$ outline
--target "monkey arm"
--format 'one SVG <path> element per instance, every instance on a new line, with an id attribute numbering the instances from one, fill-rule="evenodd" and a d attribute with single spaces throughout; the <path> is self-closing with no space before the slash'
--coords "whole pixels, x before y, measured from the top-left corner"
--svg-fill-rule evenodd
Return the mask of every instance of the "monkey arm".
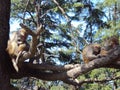
<path id="1" fill-rule="evenodd" d="M 88 61 L 92 61 L 94 59 L 98 58 L 100 56 L 88 53 L 87 58 L 90 60 Z"/>
<path id="2" fill-rule="evenodd" d="M 83 54 L 82 52 L 83 56 L 83 59 L 85 63 L 89 63 L 88 62 L 93 60 L 94 59 L 98 58 L 98 56 L 93 54 L 93 49 L 91 47 L 87 46 L 87 47 L 83 49 Z"/>
<path id="3" fill-rule="evenodd" d="M 87 49 L 86 54 L 90 61 L 97 58 L 98 56 L 94 54 L 94 52 L 93 48 L 88 48 L 88 51 Z"/>
<path id="4" fill-rule="evenodd" d="M 113 49 L 109 49 L 109 50 L 102 49 L 99 55 L 100 57 L 104 57 L 108 55 L 113 52 Z"/>

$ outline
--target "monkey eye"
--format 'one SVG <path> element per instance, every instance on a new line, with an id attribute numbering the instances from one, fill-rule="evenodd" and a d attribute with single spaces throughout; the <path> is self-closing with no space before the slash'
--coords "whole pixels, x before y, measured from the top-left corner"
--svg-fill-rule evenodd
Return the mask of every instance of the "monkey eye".
<path id="1" fill-rule="evenodd" d="M 16 40 L 19 42 L 21 42 L 21 39 Z"/>

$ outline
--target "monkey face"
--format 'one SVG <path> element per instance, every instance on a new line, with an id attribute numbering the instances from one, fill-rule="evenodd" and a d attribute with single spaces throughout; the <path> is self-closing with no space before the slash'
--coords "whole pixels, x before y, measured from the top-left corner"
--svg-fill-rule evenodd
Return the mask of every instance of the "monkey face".
<path id="1" fill-rule="evenodd" d="M 113 43 L 114 42 L 109 41 L 111 40 L 106 40 L 104 44 L 105 47 L 111 47 Z"/>
<path id="2" fill-rule="evenodd" d="M 21 36 L 19 36 L 23 41 L 27 39 L 28 35 L 29 34 L 25 31 L 27 30 L 22 29 L 21 28 L 19 32 L 20 34 L 19 35 Z"/>
<path id="3" fill-rule="evenodd" d="M 28 36 L 27 32 L 23 29 L 20 29 L 17 35 L 17 41 L 21 43 L 26 41 L 26 40 Z"/>
<path id="4" fill-rule="evenodd" d="M 117 46 L 118 44 L 119 46 L 119 38 L 115 36 L 110 36 L 112 37 L 107 38 L 104 43 L 104 46 L 107 48 L 111 49 Z"/>
<path id="5" fill-rule="evenodd" d="M 93 54 L 97 55 L 98 54 L 100 53 L 101 47 L 99 46 L 94 46 L 93 49 Z"/>
<path id="6" fill-rule="evenodd" d="M 26 35 L 20 35 L 20 37 L 23 42 L 26 41 L 27 37 Z"/>
<path id="7" fill-rule="evenodd" d="M 17 42 L 21 42 L 19 43 L 25 42 L 27 37 L 22 35 L 19 35 L 17 38 Z"/>

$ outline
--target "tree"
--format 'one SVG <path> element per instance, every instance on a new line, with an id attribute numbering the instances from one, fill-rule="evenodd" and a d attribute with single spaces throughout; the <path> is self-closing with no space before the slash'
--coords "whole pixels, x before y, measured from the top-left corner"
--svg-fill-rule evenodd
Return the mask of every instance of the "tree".
<path id="1" fill-rule="evenodd" d="M 78 35 L 80 35 L 81 27 L 75 28 L 70 24 L 74 20 L 79 20 L 78 17 L 80 12 L 84 5 L 84 10 L 86 10 L 86 6 L 92 7 L 89 3 L 91 3 L 90 0 L 86 1 L 84 1 L 84 0 L 80 2 L 79 0 L 75 1 L 69 1 L 69 2 L 62 0 L 57 0 L 59 1 L 53 0 L 44 0 L 42 1 L 38 0 L 32 1 L 28 0 L 26 5 L 23 3 L 27 2 L 23 0 L 21 0 L 21 4 L 19 1 L 15 0 L 16 2 L 17 3 L 12 3 L 11 10 L 13 13 L 16 9 L 19 13 L 16 15 L 19 17 L 23 20 L 24 24 L 20 24 L 20 26 L 26 30 L 32 37 L 29 42 L 30 42 L 30 48 L 28 52 L 23 54 L 20 58 L 18 64 L 19 68 L 19 72 L 15 72 L 14 68 L 13 67 L 9 56 L 6 52 L 5 50 L 7 46 L 7 42 L 9 34 L 9 25 L 10 5 L 10 1 L 4 0 L 5 1 L 1 1 L 0 10 L 2 14 L 0 19 L 1 23 L 0 28 L 0 35 L 1 39 L 0 44 L 1 46 L 0 51 L 1 59 L 0 63 L 1 77 L 0 82 L 1 80 L 1 89 L 4 90 L 10 90 L 10 79 L 19 79 L 23 77 L 34 77 L 43 80 L 51 81 L 55 81 L 59 80 L 71 85 L 78 86 L 80 89 L 84 83 L 103 82 L 108 82 L 113 80 L 120 79 L 120 76 L 117 76 L 106 79 L 85 79 L 81 79 L 81 75 L 87 73 L 92 70 L 102 68 L 100 67 L 107 68 L 114 68 L 119 69 L 120 65 L 120 47 L 115 48 L 112 53 L 106 57 L 99 58 L 92 61 L 87 64 L 82 63 L 82 61 L 80 61 L 81 49 L 86 41 L 87 40 L 85 40 Z M 70 16 L 65 13 L 65 12 L 73 10 L 71 6 L 74 6 L 76 16 Z M 101 18 L 99 17 L 97 18 L 91 17 L 98 20 L 92 20 L 86 21 L 90 24 L 94 24 L 93 25 L 99 22 Z M 56 30 L 60 33 L 53 34 L 51 30 Z M 59 19 L 65 20 L 65 25 L 61 24 L 61 20 Z M 18 10 L 18 8 L 16 4 L 20 4 L 20 9 Z M 28 13 L 27 17 L 21 13 Z M 57 64 L 58 61 L 63 64 Z M 30 60 L 26 62 L 25 62 L 28 58 Z M 96 9 L 95 8 L 92 12 L 95 10 L 100 11 Z M 5 85 L 4 83 L 4 79 L 6 83 Z M 4 5 L 4 7 L 1 6 Z M 7 68 L 4 67 L 7 66 Z M 15 6 L 17 7 L 12 7 Z M 55 50 L 52 49 L 54 48 Z M 80 62 L 81 64 L 78 63 Z"/>
<path id="2" fill-rule="evenodd" d="M 9 68 L 11 68 L 10 63 L 10 58 L 6 51 L 7 43 L 7 41 L 9 37 L 8 38 L 9 34 L 9 25 L 10 11 L 10 0 L 5 0 L 3 1 L 1 0 L 0 7 L 0 13 L 1 11 L 0 18 L 0 24 L 1 22 L 0 27 L 0 39 L 1 37 L 0 44 L 0 53 L 1 57 L 0 64 L 0 84 L 1 82 L 0 86 L 1 90 L 11 90 L 10 87 L 10 76 L 9 76 L 11 72 Z"/>

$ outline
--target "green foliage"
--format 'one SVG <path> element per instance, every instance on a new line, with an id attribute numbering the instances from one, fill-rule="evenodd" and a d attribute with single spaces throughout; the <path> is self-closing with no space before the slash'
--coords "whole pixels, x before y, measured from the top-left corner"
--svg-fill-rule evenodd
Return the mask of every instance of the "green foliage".
<path id="1" fill-rule="evenodd" d="M 79 77 L 78 79 L 81 80 L 86 80 L 90 79 L 95 80 L 106 80 L 104 79 L 109 78 L 115 76 L 119 76 L 120 74 L 119 70 L 107 68 L 99 68 L 101 69 L 96 69 L 86 74 Z M 120 80 L 112 80 L 107 82 L 103 82 L 95 83 L 96 82 L 92 83 L 87 84 L 89 83 L 85 84 L 83 84 L 83 88 L 86 90 L 111 90 L 112 89 L 114 85 L 113 86 L 114 82 L 118 82 L 118 86 L 120 81 Z"/>
<path id="2" fill-rule="evenodd" d="M 81 58 L 81 52 L 83 48 L 86 43 L 84 42 L 86 41 L 91 43 L 96 41 L 99 42 L 100 40 L 113 35 L 120 34 L 120 26 L 119 17 L 120 17 L 117 13 L 117 16 L 115 20 L 114 11 L 114 6 L 117 1 L 118 4 L 118 0 L 102 0 L 101 2 L 97 1 L 95 2 L 91 0 L 57 0 L 59 4 L 64 11 L 64 15 L 63 16 L 63 11 L 61 11 L 57 5 L 50 0 L 40 0 L 41 1 L 40 3 L 36 2 L 38 6 L 39 4 L 40 6 L 40 11 L 38 16 L 40 23 L 44 26 L 43 28 L 45 31 L 41 34 L 40 39 L 40 43 L 44 44 L 44 53 L 46 53 L 50 55 L 57 55 L 57 57 L 50 58 L 45 61 L 54 61 L 56 65 L 57 64 L 67 64 L 71 63 L 72 64 L 79 63 L 79 64 L 83 62 Z M 36 17 L 37 17 L 35 9 L 35 5 L 33 4 L 33 0 L 30 0 L 30 3 L 26 7 L 27 0 L 12 0 L 11 11 L 11 17 L 13 21 L 13 23 L 16 19 L 20 21 L 20 23 L 24 21 L 25 18 L 25 24 L 32 29 L 36 29 L 36 22 L 37 24 Z M 28 87 L 37 85 L 35 86 L 41 87 L 52 90 L 70 90 L 71 88 L 70 86 L 58 81 L 54 82 L 46 82 L 32 78 L 28 78 L 30 79 L 12 80 L 13 85 L 20 87 L 22 86 L 22 82 L 25 82 L 23 83 L 25 87 L 28 85 Z M 94 78 L 101 80 L 108 78 L 109 78 L 113 75 L 118 76 L 120 75 L 120 72 L 114 69 L 106 69 L 102 68 L 100 69 L 96 69 L 84 75 L 82 75 L 77 79 L 81 80 L 90 79 L 96 79 Z M 81 90 L 81 88 L 84 90 L 111 90 L 113 87 L 111 82 L 99 83 L 94 83 L 87 83 L 83 85 L 80 89 Z M 114 83 L 115 81 L 119 87 L 120 84 L 120 80 L 114 80 Z M 68 21 L 66 20 L 65 15 L 70 19 Z M 98 4 L 97 2 L 99 2 L 99 6 Z M 110 7 L 110 12 L 109 10 Z M 70 23 L 73 22 L 72 24 Z M 28 84 L 29 81 L 29 86 Z"/>
<path id="3" fill-rule="evenodd" d="M 74 2 L 73 7 L 83 7 L 84 6 L 83 3 L 77 2 L 79 3 L 75 3 Z"/>
<path id="4" fill-rule="evenodd" d="M 101 2 L 100 7 L 101 9 L 104 10 L 105 9 L 109 12 L 107 14 L 106 12 L 107 18 L 107 20 L 106 20 L 108 27 L 104 27 L 99 29 L 96 34 L 95 37 L 96 38 L 100 38 L 105 39 L 103 38 L 109 37 L 115 35 L 116 35 L 120 36 L 120 32 L 119 34 L 120 30 L 120 26 L 119 23 L 120 25 L 119 18 L 119 14 L 116 13 L 119 12 L 119 8 L 118 10 L 119 6 L 119 2 L 120 4 L 119 0 L 103 0 L 105 1 Z M 101 7 L 105 7 L 103 8 L 102 9 Z"/>
<path id="5" fill-rule="evenodd" d="M 51 90 L 65 90 L 63 86 L 54 86 L 49 89 Z"/>
<path id="6" fill-rule="evenodd" d="M 103 5 L 106 6 L 110 6 L 114 5 L 115 1 L 116 2 L 120 0 L 104 0 Z"/>
<path id="7" fill-rule="evenodd" d="M 12 3 L 17 3 L 21 0 L 11 0 Z"/>
<path id="8" fill-rule="evenodd" d="M 95 38 L 100 37 L 103 39 L 104 39 L 111 36 L 115 35 L 119 35 L 120 29 L 120 24 L 119 26 L 120 22 L 117 22 L 115 26 L 114 23 L 115 22 L 109 22 L 110 28 L 106 29 L 108 28 L 103 28 L 99 29 L 96 33 Z"/>

